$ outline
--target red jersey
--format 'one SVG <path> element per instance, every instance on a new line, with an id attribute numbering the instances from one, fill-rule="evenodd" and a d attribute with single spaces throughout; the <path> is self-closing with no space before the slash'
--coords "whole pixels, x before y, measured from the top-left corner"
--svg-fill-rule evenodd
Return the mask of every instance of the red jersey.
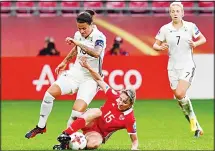
<path id="1" fill-rule="evenodd" d="M 128 110 L 123 112 L 118 109 L 117 100 L 115 99 L 119 98 L 119 93 L 110 88 L 109 88 L 106 93 L 107 100 L 103 106 L 101 107 L 102 115 L 97 121 L 97 125 L 101 132 L 104 139 L 107 140 L 111 135 L 114 132 L 121 129 L 127 129 L 127 131 L 129 134 L 134 133 L 136 133 L 136 121 L 134 115 L 133 109 L 131 108 Z"/>

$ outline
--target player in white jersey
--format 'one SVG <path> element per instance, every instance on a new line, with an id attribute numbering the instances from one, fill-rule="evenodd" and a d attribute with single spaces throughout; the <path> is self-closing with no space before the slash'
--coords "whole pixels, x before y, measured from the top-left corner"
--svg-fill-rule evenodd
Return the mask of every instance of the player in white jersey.
<path id="1" fill-rule="evenodd" d="M 57 80 L 49 87 L 44 96 L 43 101 L 41 105 L 39 122 L 34 129 L 33 129 L 24 136 L 27 138 L 32 138 L 41 133 L 41 134 L 46 132 L 46 125 L 48 117 L 52 110 L 53 104 L 54 99 L 61 95 L 77 93 L 76 101 L 74 103 L 71 116 L 68 122 L 70 124 L 73 119 L 80 116 L 87 108 L 90 103 L 97 92 L 98 84 L 94 80 L 88 70 L 81 66 L 79 62 L 79 57 L 85 56 L 90 64 L 94 69 L 97 72 L 102 76 L 102 64 L 105 50 L 106 46 L 106 39 L 105 35 L 96 28 L 95 29 L 92 23 L 92 16 L 87 12 L 83 12 L 78 15 L 76 19 L 78 31 L 75 34 L 74 38 L 68 37 L 66 39 L 66 43 L 75 45 L 70 52 L 65 58 L 57 67 L 55 70 L 57 74 L 60 74 Z M 67 64 L 76 55 L 76 60 L 73 66 L 68 70 L 64 71 Z"/>
<path id="2" fill-rule="evenodd" d="M 186 93 L 192 82 L 194 76 L 195 70 L 195 64 L 193 60 L 193 48 L 194 48 L 206 42 L 205 38 L 194 23 L 185 21 L 182 19 L 184 15 L 184 11 L 183 6 L 181 2 L 174 2 L 170 4 L 170 10 L 169 8 L 171 19 L 172 17 L 172 22 L 169 23 L 162 26 L 156 37 L 155 36 L 156 41 L 153 46 L 154 50 L 160 51 L 168 49 L 169 50 L 168 73 L 171 88 L 185 116 L 190 123 L 191 130 L 195 132 L 195 137 L 198 137 L 204 133 L 196 117 L 190 100 Z M 194 38 L 198 40 L 195 41 L 191 40 Z"/>

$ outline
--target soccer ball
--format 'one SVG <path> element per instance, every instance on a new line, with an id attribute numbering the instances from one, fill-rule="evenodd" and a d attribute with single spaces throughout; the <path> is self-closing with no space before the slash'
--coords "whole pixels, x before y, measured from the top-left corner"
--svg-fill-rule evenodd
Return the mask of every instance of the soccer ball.
<path id="1" fill-rule="evenodd" d="M 87 139 L 86 141 L 85 135 L 84 135 L 80 132 L 77 132 L 73 133 L 71 136 L 70 134 L 71 140 L 69 144 L 70 149 L 75 150 L 81 150 L 85 148 L 87 144 Z"/>

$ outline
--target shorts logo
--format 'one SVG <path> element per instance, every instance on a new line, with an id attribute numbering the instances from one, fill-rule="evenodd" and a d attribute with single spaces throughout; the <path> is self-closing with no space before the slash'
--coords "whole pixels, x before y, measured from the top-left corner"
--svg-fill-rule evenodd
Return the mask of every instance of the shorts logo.
<path id="1" fill-rule="evenodd" d="M 136 121 L 133 125 L 134 134 L 136 131 Z"/>

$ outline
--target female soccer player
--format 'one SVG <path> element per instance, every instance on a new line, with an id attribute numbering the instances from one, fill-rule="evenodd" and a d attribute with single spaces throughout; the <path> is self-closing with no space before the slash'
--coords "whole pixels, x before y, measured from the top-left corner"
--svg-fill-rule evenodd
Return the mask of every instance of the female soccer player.
<path id="1" fill-rule="evenodd" d="M 93 79 L 89 72 L 79 64 L 79 58 L 82 56 L 86 56 L 89 63 L 93 67 L 95 71 L 101 74 L 102 68 L 101 69 L 105 50 L 106 46 L 106 39 L 105 35 L 96 28 L 94 28 L 92 16 L 87 12 L 82 12 L 77 16 L 76 21 L 78 30 L 75 34 L 74 38 L 68 37 L 66 39 L 67 44 L 73 44 L 74 46 L 73 48 L 63 61 L 58 65 L 55 71 L 58 75 L 61 71 L 62 72 L 59 77 L 48 89 L 45 94 L 41 105 L 39 121 L 36 127 L 30 131 L 24 136 L 27 138 L 32 138 L 41 133 L 41 134 L 46 132 L 46 123 L 53 106 L 53 102 L 58 96 L 68 94 L 73 94 L 77 92 L 77 95 L 70 118 L 68 122 L 69 124 L 75 118 L 80 116 L 85 111 L 95 95 L 96 95 L 98 85 Z M 64 71 L 65 67 L 74 56 L 77 56 L 74 65 L 68 70 Z"/>
<path id="2" fill-rule="evenodd" d="M 154 50 L 160 51 L 168 49 L 169 51 L 168 71 L 168 75 L 170 83 L 171 88 L 185 116 L 190 123 L 191 130 L 195 132 L 195 137 L 198 137 L 204 133 L 196 117 L 190 100 L 186 93 L 192 82 L 195 72 L 195 64 L 193 60 L 193 49 L 198 46 L 204 44 L 206 41 L 205 37 L 202 34 L 194 23 L 183 20 L 184 15 L 184 11 L 183 6 L 181 2 L 174 2 L 170 4 L 169 12 L 172 22 L 169 23 L 162 26 L 155 38 L 156 40 L 153 46 Z M 198 40 L 195 41 L 191 40 L 194 38 Z"/>
<path id="3" fill-rule="evenodd" d="M 135 90 L 131 89 L 122 90 L 120 93 L 112 89 L 105 83 L 100 75 L 87 63 L 86 59 L 82 58 L 80 64 L 87 69 L 88 69 L 94 79 L 105 93 L 106 95 L 106 101 L 104 105 L 100 109 L 98 108 L 89 109 L 72 123 L 70 125 L 58 138 L 58 141 L 62 144 L 58 145 L 54 145 L 54 149 L 59 150 L 68 149 L 68 145 L 70 140 L 70 135 L 81 128 L 86 137 L 87 141 L 87 149 L 94 149 L 98 148 L 101 144 L 106 142 L 109 137 L 116 131 L 122 129 L 126 129 L 131 139 L 132 145 L 131 150 L 138 150 L 138 140 L 136 132 L 136 121 L 134 116 L 133 107 L 134 102 L 136 97 Z"/>

